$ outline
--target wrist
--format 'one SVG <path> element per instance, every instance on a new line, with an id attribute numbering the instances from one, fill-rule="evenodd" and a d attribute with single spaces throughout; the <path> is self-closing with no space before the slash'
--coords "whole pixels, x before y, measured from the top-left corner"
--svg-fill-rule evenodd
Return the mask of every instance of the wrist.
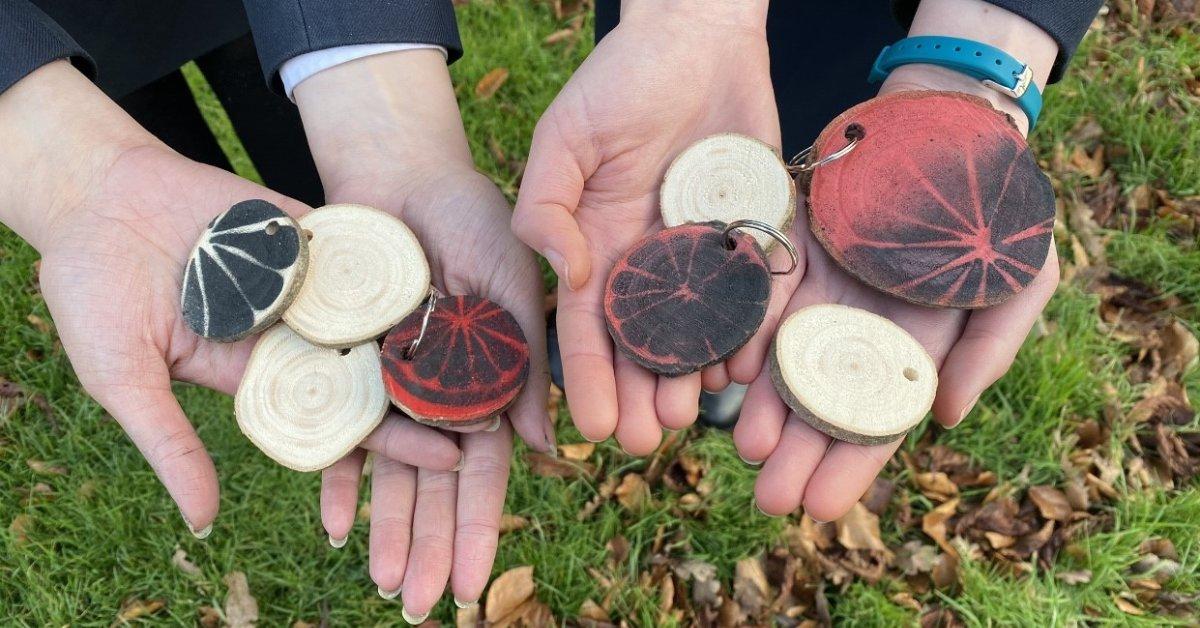
<path id="1" fill-rule="evenodd" d="M 6 148 L 0 154 L 0 220 L 43 254 L 53 241 L 58 224 L 86 205 L 87 195 L 107 181 L 107 174 L 121 156 L 140 147 L 162 147 L 161 143 L 139 125 L 65 60 L 44 65 L 19 81 L 0 96 L 0 139 Z"/>
<path id="2" fill-rule="evenodd" d="M 896 68 L 883 83 L 879 91 L 880 95 L 903 91 L 919 91 L 924 90 L 958 92 L 980 97 L 990 103 L 993 108 L 1010 116 L 1022 134 L 1027 134 L 1029 129 L 1029 118 L 1015 100 L 988 87 L 977 79 L 948 68 L 924 64 L 912 64 Z"/>
<path id="3" fill-rule="evenodd" d="M 646 19 L 659 24 L 666 18 L 681 17 L 690 24 L 709 25 L 730 28 L 747 29 L 765 32 L 769 0 L 739 0 L 732 2 L 728 0 L 623 0 L 621 4 L 621 21 Z"/>
<path id="4" fill-rule="evenodd" d="M 408 189 L 441 172 L 460 169 L 473 170 L 473 163 L 444 57 L 435 50 L 412 50 L 369 56 L 323 70 L 296 86 L 294 93 L 315 162 L 330 202 L 379 202 L 383 196 L 388 199 L 403 198 Z M 346 198 L 349 194 L 368 194 L 375 198 Z M 379 189 L 379 181 L 387 181 L 387 189 Z"/>

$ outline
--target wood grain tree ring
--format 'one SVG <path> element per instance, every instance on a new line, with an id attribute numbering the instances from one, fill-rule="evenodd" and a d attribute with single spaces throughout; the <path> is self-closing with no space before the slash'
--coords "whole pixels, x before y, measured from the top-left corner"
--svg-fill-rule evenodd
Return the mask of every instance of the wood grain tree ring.
<path id="1" fill-rule="evenodd" d="M 790 315 L 779 328 L 770 354 L 772 379 L 781 397 L 800 418 L 829 436 L 856 444 L 871 445 L 894 441 L 920 422 L 931 407 L 937 387 L 938 376 L 934 362 L 918 342 L 904 330 L 887 319 L 866 311 L 840 305 L 825 304 L 807 307 Z"/>
<path id="2" fill-rule="evenodd" d="M 607 280 L 604 303 L 605 320 L 616 347 L 634 362 L 660 375 L 679 377 L 723 360 L 745 344 L 763 322 L 770 291 L 770 274 L 765 253 L 750 234 L 739 229 L 723 235 L 724 224 L 719 222 L 691 223 L 663 230 L 639 241 L 616 263 Z"/>
<path id="3" fill-rule="evenodd" d="M 300 226 L 312 234 L 309 244 L 312 261 L 307 279 L 293 303 L 283 315 L 284 321 L 308 341 L 318 345 L 339 348 L 349 347 L 380 337 L 421 304 L 430 289 L 430 270 L 422 248 L 412 231 L 398 219 L 377 209 L 359 205 L 331 205 L 312 211 L 299 219 Z"/>
<path id="4" fill-rule="evenodd" d="M 374 342 L 340 350 L 312 345 L 281 323 L 264 333 L 253 350 L 235 398 L 235 412 L 240 429 L 263 452 L 278 463 L 297 471 L 315 471 L 331 465 L 357 446 L 381 421 L 389 407 L 383 385 L 379 355 Z"/>
<path id="5" fill-rule="evenodd" d="M 660 209 L 664 223 L 668 227 L 689 223 L 716 221 L 728 223 L 745 219 L 760 220 L 786 233 L 793 220 L 796 204 L 796 193 L 794 180 L 777 151 L 768 144 L 744 135 L 726 133 L 707 137 L 692 144 L 678 156 L 667 170 L 660 192 Z M 766 234 L 754 233 L 759 245 L 769 252 L 775 245 L 776 241 Z"/>
<path id="6" fill-rule="evenodd" d="M 382 348 L 383 382 L 388 395 L 394 404 L 416 421 L 441 427 L 469 425 L 490 420 L 511 405 L 524 386 L 529 370 L 529 349 L 525 336 L 513 316 L 494 302 L 478 296 L 438 297 L 426 320 L 426 308 L 421 308 L 409 315 L 387 335 Z"/>
<path id="7" fill-rule="evenodd" d="M 863 136 L 856 148 L 840 159 L 813 169 L 808 196 L 813 233 L 833 258 L 851 274 L 882 291 L 921 305 L 978 309 L 1003 302 L 1028 285 L 1044 265 L 1050 247 L 1055 208 L 1052 186 L 1010 118 L 973 96 L 939 92 L 902 92 L 873 99 L 844 112 L 820 134 L 810 159 L 814 161 L 847 145 L 846 129 L 856 126 Z"/>
<path id="8" fill-rule="evenodd" d="M 195 245 L 186 266 L 181 288 L 181 311 L 188 327 L 206 339 L 222 342 L 232 342 L 258 332 L 276 322 L 292 301 L 304 280 L 308 261 L 308 248 L 297 222 L 268 201 L 255 199 L 238 203 L 212 220 Z"/>

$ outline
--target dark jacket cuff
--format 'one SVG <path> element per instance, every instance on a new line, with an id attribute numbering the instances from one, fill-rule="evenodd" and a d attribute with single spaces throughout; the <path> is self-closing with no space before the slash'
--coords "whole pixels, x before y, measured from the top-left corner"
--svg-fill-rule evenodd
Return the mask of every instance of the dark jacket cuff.
<path id="1" fill-rule="evenodd" d="M 47 15 L 25 0 L 0 0 L 0 56 L 0 94 L 5 91 L 19 80 L 47 63 L 61 59 L 70 59 L 77 68 L 91 78 L 95 78 L 95 64 L 79 44 Z"/>
<path id="2" fill-rule="evenodd" d="M 1020 16 L 1041 28 L 1053 38 L 1058 45 L 1059 52 L 1049 77 L 1049 82 L 1054 83 L 1061 79 L 1071 59 L 1092 21 L 1100 9 L 1104 0 L 986 0 L 991 4 L 1002 8 Z M 906 29 L 910 26 L 920 0 L 893 0 L 893 12 Z"/>
<path id="3" fill-rule="evenodd" d="M 445 47 L 451 63 L 462 55 L 462 47 L 451 0 L 356 0 L 350 4 L 328 2 L 319 0 L 243 0 L 266 80 L 273 90 L 282 94 L 279 70 L 283 63 L 300 54 L 337 46 L 379 43 L 425 43 Z"/>

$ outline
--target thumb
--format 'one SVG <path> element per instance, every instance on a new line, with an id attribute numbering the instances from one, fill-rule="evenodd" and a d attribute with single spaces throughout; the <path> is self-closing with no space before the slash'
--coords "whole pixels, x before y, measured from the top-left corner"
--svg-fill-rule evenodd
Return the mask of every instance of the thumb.
<path id="1" fill-rule="evenodd" d="M 559 277 L 572 290 L 582 287 L 589 279 L 591 263 L 587 243 L 574 216 L 585 184 L 585 176 L 580 164 L 580 155 L 567 140 L 557 116 L 549 111 L 539 122 L 534 132 L 529 158 L 512 217 L 511 228 L 517 237 L 547 259 Z"/>
<path id="2" fill-rule="evenodd" d="M 219 508 L 219 489 L 215 468 L 203 445 L 172 392 L 168 373 L 164 363 L 153 368 L 139 380 L 121 384 L 105 382 L 90 391 L 95 399 L 112 414 L 150 464 L 179 508 L 191 532 L 200 539 L 206 537 Z"/>

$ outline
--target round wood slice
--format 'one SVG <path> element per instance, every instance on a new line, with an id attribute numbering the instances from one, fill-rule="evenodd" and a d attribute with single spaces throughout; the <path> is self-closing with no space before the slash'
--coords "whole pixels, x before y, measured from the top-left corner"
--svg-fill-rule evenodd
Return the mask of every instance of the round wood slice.
<path id="1" fill-rule="evenodd" d="M 296 221 L 270 202 L 256 199 L 238 203 L 212 220 L 195 245 L 186 266 L 181 288 L 181 310 L 187 326 L 205 339 L 223 342 L 232 342 L 262 330 L 277 321 L 292 301 L 304 280 L 308 258 L 307 244 Z"/>
<path id="2" fill-rule="evenodd" d="M 235 398 L 235 411 L 240 429 L 261 450 L 278 463 L 298 471 L 319 470 L 331 465 L 353 449 L 380 423 L 388 408 L 377 347 L 373 342 L 342 350 L 314 346 L 281 323 L 265 332 L 254 348 Z"/>
<path id="3" fill-rule="evenodd" d="M 840 305 L 825 304 L 807 307 L 790 315 L 779 328 L 770 354 L 772 379 L 781 397 L 798 416 L 817 429 L 837 439 L 864 445 L 874 445 L 894 441 L 920 422 L 931 407 L 937 387 L 937 369 L 932 359 L 915 339 L 894 323 L 870 312 Z"/>
<path id="4" fill-rule="evenodd" d="M 382 348 L 383 382 L 388 395 L 396 406 L 417 421 L 441 427 L 469 425 L 490 420 L 511 405 L 525 384 L 529 369 L 529 348 L 522 330 L 511 314 L 489 299 L 473 296 L 453 296 L 438 298 L 421 342 L 410 352 L 419 334 L 426 308 L 419 308 L 407 317 L 388 334 Z"/>
<path id="5" fill-rule="evenodd" d="M 976 309 L 1002 303 L 1029 284 L 1046 262 L 1056 207 L 1051 184 L 1011 120 L 981 99 L 963 94 L 936 92 L 901 92 L 873 99 L 848 110 L 832 122 L 818 138 L 811 159 L 817 160 L 847 145 L 846 130 L 862 131 L 862 140 L 847 156 L 813 170 L 808 197 L 812 231 L 831 256 L 852 275 L 880 290 L 921 305 Z"/>
<path id="6" fill-rule="evenodd" d="M 359 205 L 332 205 L 317 209 L 300 218 L 300 226 L 312 234 L 309 243 L 312 261 L 310 271 L 300 292 L 283 316 L 284 321 L 308 341 L 318 345 L 337 348 L 349 347 L 380 337 L 416 308 L 428 294 L 430 286 L 430 270 L 422 248 L 412 231 L 398 219 L 377 209 Z"/>
<path id="7" fill-rule="evenodd" d="M 739 229 L 731 232 L 732 243 L 721 233 L 723 222 L 690 223 L 662 230 L 639 241 L 616 263 L 607 280 L 604 304 L 606 323 L 617 348 L 636 363 L 663 376 L 681 376 L 726 359 L 749 340 L 763 321 L 770 292 L 770 274 L 765 253 L 752 236 Z"/>
<path id="8" fill-rule="evenodd" d="M 727 133 L 707 137 L 691 145 L 675 159 L 666 173 L 660 192 L 660 209 L 665 226 L 671 227 L 696 222 L 720 221 L 726 223 L 747 219 L 762 221 L 786 232 L 793 220 L 796 206 L 795 182 L 775 148 L 756 139 L 742 135 Z M 752 234 L 767 252 L 777 244 L 771 236 L 756 231 Z"/>

